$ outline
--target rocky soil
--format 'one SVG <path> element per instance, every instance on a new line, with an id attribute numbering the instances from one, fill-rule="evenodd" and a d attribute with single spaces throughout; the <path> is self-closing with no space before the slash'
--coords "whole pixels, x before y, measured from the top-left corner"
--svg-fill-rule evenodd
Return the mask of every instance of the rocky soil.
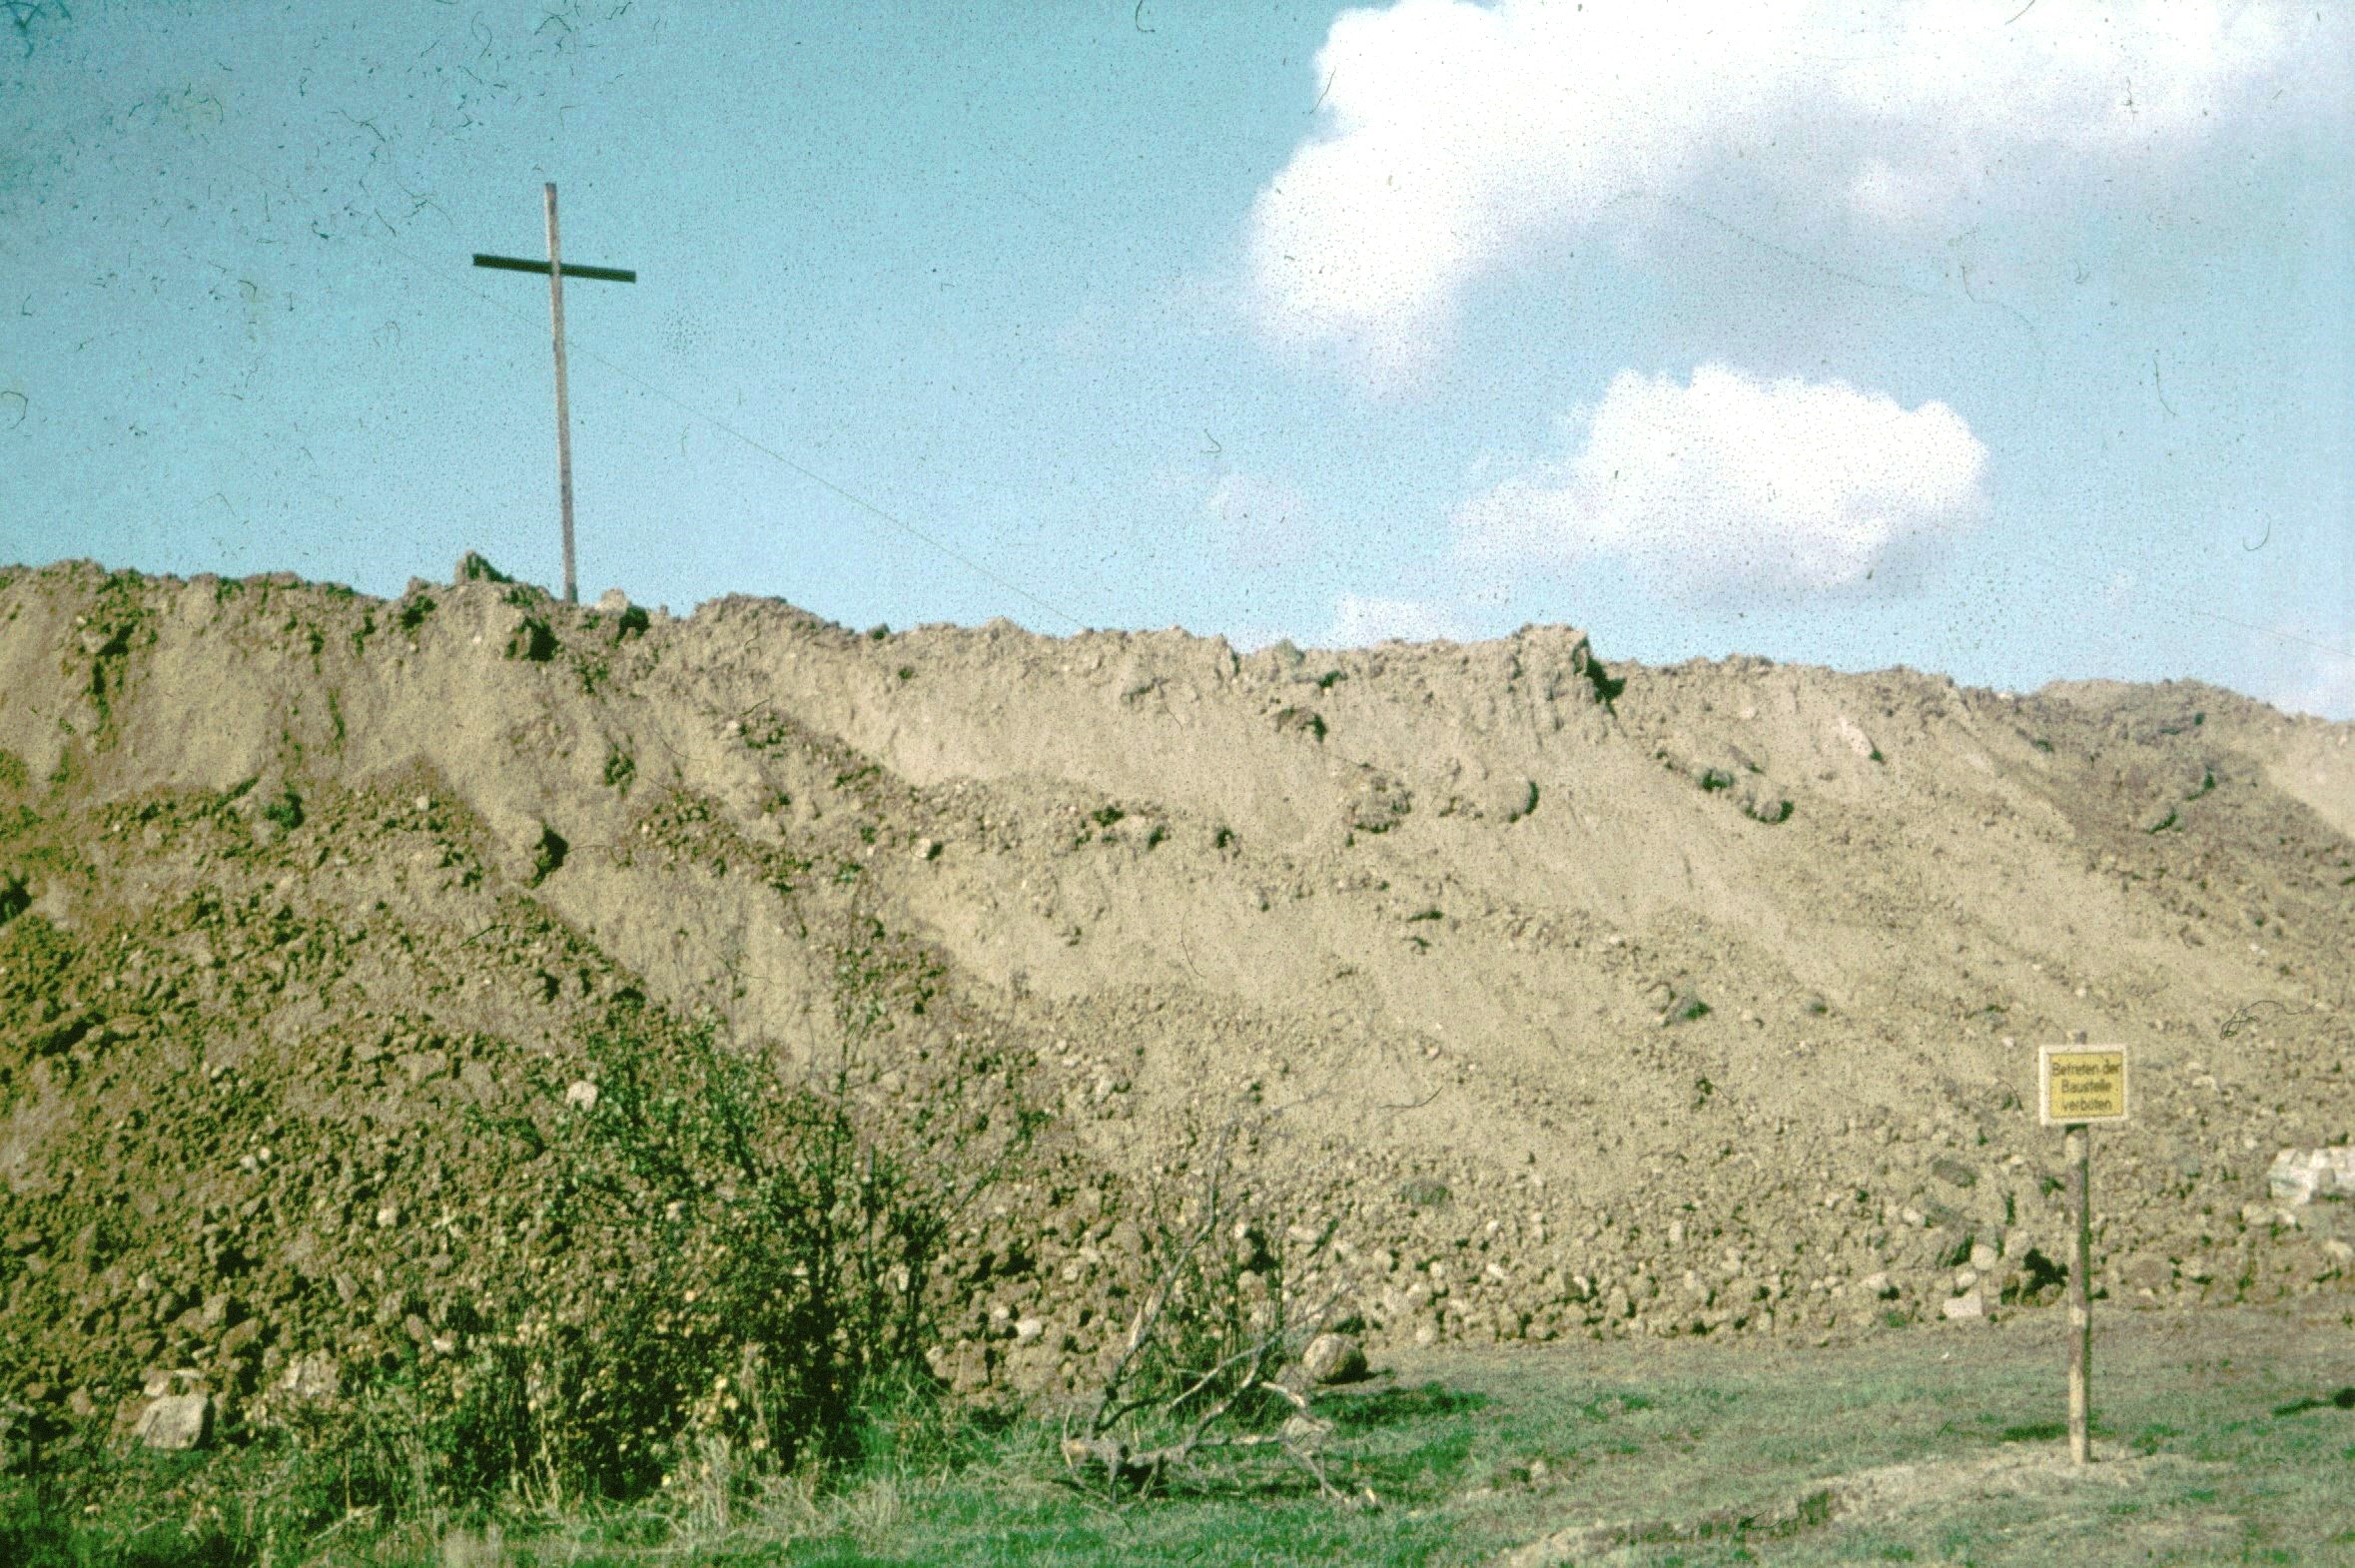
<path id="1" fill-rule="evenodd" d="M 595 1289 L 601 1266 L 551 1228 L 541 1154 L 596 1094 L 595 1043 L 626 1013 L 652 1052 L 700 1027 L 797 1075 L 853 1063 L 862 1115 L 915 1128 L 943 1103 L 1044 1107 L 1046 1131 L 952 1235 L 940 1373 L 958 1386 L 1051 1391 L 1083 1379 L 1112 1329 L 1143 1206 L 1231 1125 L 1246 1173 L 1305 1244 L 1322 1230 L 1373 1341 L 1840 1332 L 2034 1308 L 2053 1299 L 2064 1248 L 2058 1134 L 2035 1125 L 2035 1048 L 2077 1033 L 2134 1050 L 2134 1125 L 2096 1138 L 2099 1285 L 2147 1307 L 2350 1290 L 2347 1201 L 2284 1202 L 2266 1182 L 2275 1156 L 2355 1137 L 2355 733 L 2200 685 L 2073 685 L 2014 696 L 1902 669 L 1854 676 L 1753 658 L 1652 669 L 1604 662 L 1577 631 L 1322 654 L 1162 633 L 1037 637 L 1008 624 L 854 633 L 773 601 L 723 598 L 687 617 L 563 606 L 468 557 L 455 580 L 382 601 L 289 577 L 180 581 L 68 564 L 0 575 L 0 1395 L 126 1418 L 191 1385 L 236 1400 L 322 1396 L 375 1366 L 459 1353 L 519 1269 Z"/>

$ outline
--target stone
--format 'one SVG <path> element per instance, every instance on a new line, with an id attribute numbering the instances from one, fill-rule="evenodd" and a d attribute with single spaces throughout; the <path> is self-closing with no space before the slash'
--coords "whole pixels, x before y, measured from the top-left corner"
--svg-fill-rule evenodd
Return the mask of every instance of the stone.
<path id="1" fill-rule="evenodd" d="M 1868 1296 L 1885 1300 L 1896 1298 L 1899 1292 L 1886 1271 L 1878 1271 L 1868 1275 L 1859 1282 L 1859 1286 Z"/>
<path id="2" fill-rule="evenodd" d="M 1046 1327 L 1044 1320 L 1035 1316 L 1026 1316 L 1016 1320 L 1013 1326 L 1015 1338 L 1018 1345 L 1028 1345 L 1042 1337 Z"/>
<path id="3" fill-rule="evenodd" d="M 598 1102 L 600 1093 L 597 1085 L 592 1082 L 582 1080 L 573 1082 L 567 1087 L 564 1098 L 566 1105 L 585 1112 L 594 1109 Z"/>
<path id="4" fill-rule="evenodd" d="M 2355 1147 L 2342 1146 L 2301 1151 L 2284 1149 L 2277 1154 L 2268 1173 L 2268 1189 L 2274 1201 L 2285 1206 L 2302 1206 L 2317 1199 L 2355 1198 Z"/>
<path id="5" fill-rule="evenodd" d="M 280 1389 L 295 1401 L 309 1403 L 331 1400 L 340 1393 L 341 1384 L 340 1369 L 334 1357 L 325 1351 L 313 1351 L 294 1360 L 279 1384 Z"/>
<path id="6" fill-rule="evenodd" d="M 617 614 L 627 610 L 630 606 L 630 601 L 625 591 L 617 587 L 612 587 L 605 590 L 596 601 L 595 608 L 602 613 Z"/>
<path id="7" fill-rule="evenodd" d="M 1983 1241 L 1976 1241 L 1970 1248 L 1969 1265 L 1983 1275 L 1992 1272 L 2002 1256 L 1997 1248 Z"/>
<path id="8" fill-rule="evenodd" d="M 1942 1315 L 1946 1320 L 1956 1322 L 1972 1322 L 1984 1320 L 1985 1310 L 1983 1298 L 1975 1289 L 1950 1298 L 1942 1304 Z"/>
<path id="9" fill-rule="evenodd" d="M 1301 1368 L 1311 1382 L 1320 1385 L 1341 1384 L 1361 1379 L 1367 1375 L 1368 1363 L 1363 1349 L 1353 1336 L 1327 1331 L 1313 1336 L 1302 1351 L 1300 1359 Z"/>
<path id="10" fill-rule="evenodd" d="M 136 1439 L 151 1449 L 175 1451 L 193 1450 L 204 1446 L 210 1435 L 213 1403 L 207 1394 L 191 1393 L 154 1399 L 139 1415 L 134 1432 Z"/>

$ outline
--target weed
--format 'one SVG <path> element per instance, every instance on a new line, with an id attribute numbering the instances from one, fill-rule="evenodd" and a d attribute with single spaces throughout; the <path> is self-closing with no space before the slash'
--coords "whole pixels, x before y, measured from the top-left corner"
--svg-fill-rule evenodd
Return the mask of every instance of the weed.
<path id="1" fill-rule="evenodd" d="M 292 789 L 286 789 L 260 806 L 259 813 L 264 819 L 289 832 L 301 826 L 306 817 L 300 799 Z"/>
<path id="2" fill-rule="evenodd" d="M 1432 1177 L 1411 1177 L 1398 1188 L 1398 1196 L 1411 1207 L 1418 1209 L 1435 1209 L 1446 1205 L 1451 1199 L 1450 1188 L 1444 1183 Z"/>
<path id="3" fill-rule="evenodd" d="M 544 663 L 552 659 L 559 646 L 553 631 L 544 616 L 528 615 L 519 620 L 510 634 L 504 650 L 504 656 L 511 659 L 519 657 L 531 662 Z"/>

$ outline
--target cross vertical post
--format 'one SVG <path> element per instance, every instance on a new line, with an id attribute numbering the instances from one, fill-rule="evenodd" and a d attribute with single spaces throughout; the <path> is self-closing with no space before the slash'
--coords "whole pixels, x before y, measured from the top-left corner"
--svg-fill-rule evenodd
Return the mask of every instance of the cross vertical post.
<path id="1" fill-rule="evenodd" d="M 577 603 L 573 507 L 563 296 L 563 278 L 569 276 L 633 284 L 637 275 L 631 270 L 563 264 L 560 255 L 556 185 L 548 181 L 543 188 L 547 257 L 545 262 L 476 253 L 471 260 L 476 267 L 548 275 L 550 282 L 550 306 L 554 364 L 559 498 L 561 529 L 563 599 L 568 603 Z"/>
<path id="2" fill-rule="evenodd" d="M 577 603 L 573 506 L 563 307 L 563 287 L 559 245 L 556 185 L 551 181 L 544 185 L 544 201 L 554 365 L 554 375 L 561 537 L 563 599 L 568 603 Z"/>

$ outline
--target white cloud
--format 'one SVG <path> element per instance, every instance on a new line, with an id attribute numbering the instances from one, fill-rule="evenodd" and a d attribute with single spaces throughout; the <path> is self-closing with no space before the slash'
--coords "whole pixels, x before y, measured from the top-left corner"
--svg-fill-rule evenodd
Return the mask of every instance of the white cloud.
<path id="1" fill-rule="evenodd" d="M 1313 537 L 1310 508 L 1304 493 L 1288 483 L 1235 471 L 1218 476 L 1201 504 L 1221 550 L 1232 564 L 1256 568 L 1272 568 L 1294 563 L 1303 558 Z"/>
<path id="2" fill-rule="evenodd" d="M 1312 70 L 1323 97 L 1316 131 L 1254 200 L 1250 264 L 1264 324 L 1280 338 L 1349 343 L 1382 369 L 1405 369 L 1443 343 L 1464 284 L 1526 249 L 1610 220 L 1634 225 L 1656 210 L 1630 197 L 1674 198 L 1729 174 L 1806 207 L 1822 201 L 1871 226 L 1927 224 L 2016 190 L 2027 204 L 2049 205 L 2072 172 L 2185 150 L 2270 96 L 2285 70 L 2319 72 L 2335 85 L 2342 66 L 2315 63 L 2343 43 L 2341 24 L 2305 7 L 2243 0 L 2123 0 L 2098 7 L 2047 3 L 2010 22 L 1992 0 L 1893 0 L 1861 8 L 1841 0 L 1590 0 L 1583 5 L 1533 0 L 1402 0 L 1386 9 L 1348 9 L 1334 20 Z"/>
<path id="3" fill-rule="evenodd" d="M 1714 364 L 1696 369 L 1689 384 L 1623 371 L 1599 403 L 1564 420 L 1565 452 L 1529 463 L 1459 506 L 1453 518 L 1460 550 L 1475 558 L 1553 569 L 1602 557 L 1622 560 L 1655 590 L 1689 602 L 1732 604 L 1857 588 L 1881 570 L 1915 571 L 1983 512 L 1986 450 L 1960 415 L 1941 401 L 1906 409 L 1892 398 L 1835 382 L 1766 381 Z"/>
<path id="4" fill-rule="evenodd" d="M 1308 645 L 1327 648 L 1361 647 L 1392 639 L 1418 642 L 1439 640 L 1470 641 L 1471 635 L 1452 611 L 1426 600 L 1368 597 L 1344 593 L 1337 599 L 1334 626 Z"/>

